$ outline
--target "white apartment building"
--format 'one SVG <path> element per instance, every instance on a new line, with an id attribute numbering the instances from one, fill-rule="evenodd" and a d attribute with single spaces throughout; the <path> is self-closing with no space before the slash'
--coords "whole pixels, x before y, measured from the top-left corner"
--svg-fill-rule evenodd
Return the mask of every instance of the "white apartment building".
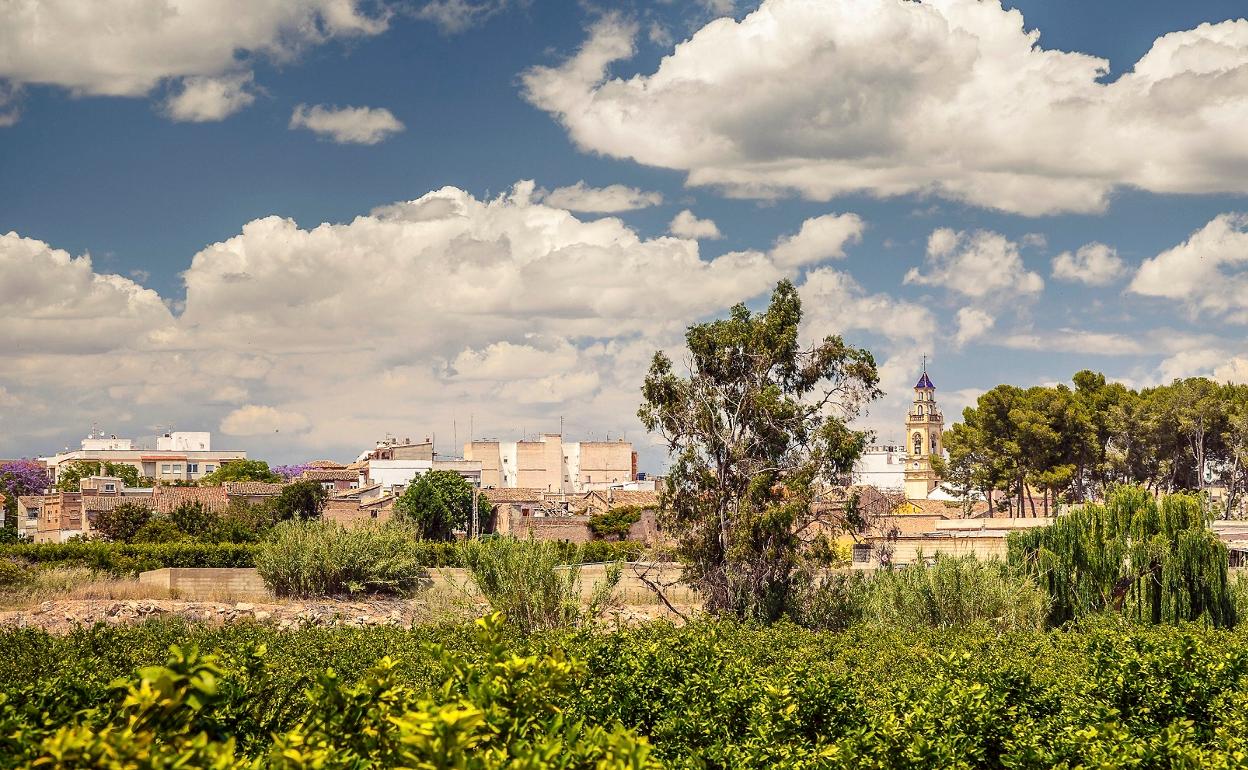
<path id="1" fill-rule="evenodd" d="M 852 473 L 852 484 L 871 486 L 881 490 L 900 492 L 904 490 L 907 453 L 906 447 L 901 444 L 885 443 L 867 446 L 854 465 Z"/>
<path id="2" fill-rule="evenodd" d="M 49 457 L 40 458 L 51 469 L 54 483 L 59 477 L 61 468 L 76 461 L 88 461 L 127 464 L 137 468 L 140 476 L 164 481 L 185 480 L 196 480 L 215 471 L 225 462 L 247 459 L 247 452 L 239 450 L 213 450 L 210 432 L 170 432 L 157 437 L 155 448 L 136 447 L 135 440 L 93 432 L 83 440 L 78 450 L 66 450 Z"/>
<path id="3" fill-rule="evenodd" d="M 561 434 L 549 433 L 540 436 L 537 440 L 508 442 L 493 440 L 473 440 L 464 445 L 464 458 L 481 462 L 481 484 L 487 488 L 524 488 L 555 492 L 581 493 L 594 490 L 616 488 L 633 482 L 636 476 L 636 454 L 631 443 L 622 440 L 602 441 L 564 442 Z"/>

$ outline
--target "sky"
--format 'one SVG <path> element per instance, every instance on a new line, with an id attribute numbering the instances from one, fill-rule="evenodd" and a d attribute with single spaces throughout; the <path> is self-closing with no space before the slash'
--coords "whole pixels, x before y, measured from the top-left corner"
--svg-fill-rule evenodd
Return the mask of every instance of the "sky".
<path id="1" fill-rule="evenodd" d="M 803 296 L 807 340 L 835 333 L 875 353 L 886 394 L 860 422 L 881 440 L 896 440 L 924 354 L 949 420 L 995 384 L 1053 384 L 1089 367 L 1137 388 L 1195 375 L 1248 382 L 1248 27 L 1242 2 L 909 0 L 682 1 L 362 0 L 9 0 L 0 3 L 0 456 L 35 456 L 74 446 L 92 428 L 141 439 L 169 429 L 214 431 L 214 444 L 278 462 L 353 457 L 386 435 L 435 438 L 445 453 L 470 436 L 511 440 L 564 428 L 568 440 L 624 437 L 637 443 L 645 470 L 662 471 L 663 451 L 635 419 L 641 380 L 655 349 L 680 357 L 683 329 L 743 301 L 760 310 L 778 279 L 793 279 Z"/>

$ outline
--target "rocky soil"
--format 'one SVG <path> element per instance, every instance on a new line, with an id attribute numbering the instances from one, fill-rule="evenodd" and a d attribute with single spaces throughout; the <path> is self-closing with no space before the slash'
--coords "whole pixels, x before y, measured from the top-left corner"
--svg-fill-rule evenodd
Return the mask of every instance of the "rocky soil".
<path id="1" fill-rule="evenodd" d="M 38 628 L 54 634 L 66 634 L 79 627 L 90 627 L 100 623 L 111 625 L 139 623 L 155 617 L 178 617 L 190 622 L 222 623 L 257 622 L 273 626 L 280 630 L 291 630 L 309 626 L 362 628 L 377 626 L 409 627 L 415 624 L 450 618 L 445 607 L 435 612 L 421 599 L 330 600 L 275 602 L 224 602 L 159 599 L 102 600 L 67 599 L 48 601 L 28 609 L 0 612 L 0 630 L 19 628 Z M 605 613 L 605 622 L 630 625 L 670 615 L 659 606 L 630 606 L 612 608 Z M 461 618 L 475 617 L 488 611 L 488 606 L 482 604 L 458 608 Z"/>

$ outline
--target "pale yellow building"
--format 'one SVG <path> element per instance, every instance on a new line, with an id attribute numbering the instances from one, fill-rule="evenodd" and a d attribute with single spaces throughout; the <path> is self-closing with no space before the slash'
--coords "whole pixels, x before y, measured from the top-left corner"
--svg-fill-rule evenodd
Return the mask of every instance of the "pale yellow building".
<path id="1" fill-rule="evenodd" d="M 907 453 L 904 475 L 905 498 L 912 500 L 925 500 L 937 489 L 940 479 L 932 466 L 932 458 L 943 456 L 943 415 L 934 398 L 935 388 L 924 367 L 921 376 L 914 388 L 915 397 L 906 419 L 906 429 L 907 439 L 905 444 Z"/>

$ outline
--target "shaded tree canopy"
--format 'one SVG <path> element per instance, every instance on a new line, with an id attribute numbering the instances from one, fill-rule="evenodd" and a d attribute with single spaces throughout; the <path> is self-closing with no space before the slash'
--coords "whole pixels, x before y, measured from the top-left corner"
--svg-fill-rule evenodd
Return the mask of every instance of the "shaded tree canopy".
<path id="1" fill-rule="evenodd" d="M 222 464 L 217 470 L 204 476 L 200 483 L 204 485 L 218 485 L 228 482 L 240 482 L 251 481 L 277 483 L 284 480 L 281 476 L 271 470 L 267 462 L 260 460 L 232 460 Z"/>
<path id="2" fill-rule="evenodd" d="M 1054 501 L 1076 502 L 1101 498 L 1117 484 L 1137 484 L 1154 492 L 1201 491 L 1213 486 L 1226 489 L 1227 510 L 1235 509 L 1248 484 L 1248 386 L 1216 383 L 1204 377 L 1181 379 L 1166 385 L 1136 390 L 1106 380 L 1103 374 L 1085 370 L 1074 375 L 1072 384 L 1026 388 L 1002 384 L 984 393 L 943 436 L 948 457 L 933 460 L 948 489 L 961 494 L 980 493 L 1024 516 L 1051 513 Z"/>
<path id="3" fill-rule="evenodd" d="M 127 502 L 106 510 L 99 511 L 96 515 L 93 524 L 95 529 L 102 535 L 112 540 L 123 542 L 130 542 L 135 536 L 153 516 L 152 510 L 147 504 L 135 502 Z"/>
<path id="4" fill-rule="evenodd" d="M 276 496 L 266 503 L 271 508 L 275 521 L 281 521 L 293 519 L 308 520 L 319 518 L 322 514 L 328 493 L 319 482 L 312 480 L 304 480 L 287 484 Z"/>
<path id="5" fill-rule="evenodd" d="M 141 487 L 141 476 L 138 468 L 128 463 L 119 463 L 82 460 L 76 460 L 59 468 L 55 489 L 62 491 L 73 492 L 79 490 L 82 479 L 94 476 L 109 476 L 121 479 L 124 485 L 130 487 Z"/>
<path id="6" fill-rule="evenodd" d="M 456 530 L 468 531 L 472 522 L 473 486 L 459 474 L 453 471 L 433 470 L 422 475 L 409 484 L 395 504 L 395 517 L 415 525 L 423 539 L 452 540 Z M 478 495 L 478 519 L 483 526 L 490 514 L 490 504 L 483 495 Z"/>
<path id="7" fill-rule="evenodd" d="M 727 319 L 689 326 L 686 336 L 689 357 L 686 374 L 675 373 L 672 361 L 662 352 L 656 353 L 644 382 L 639 416 L 645 428 L 664 437 L 671 457 L 661 512 L 664 525 L 676 538 L 686 577 L 703 592 L 709 610 L 767 619 L 777 618 L 786 610 L 798 562 L 799 534 L 821 485 L 844 479 L 867 442 L 868 434 L 846 427 L 864 404 L 879 396 L 877 367 L 871 354 L 830 335 L 808 349 L 800 345 L 801 301 L 792 282 L 780 281 L 765 312 L 753 313 L 743 304 L 736 305 Z"/>

